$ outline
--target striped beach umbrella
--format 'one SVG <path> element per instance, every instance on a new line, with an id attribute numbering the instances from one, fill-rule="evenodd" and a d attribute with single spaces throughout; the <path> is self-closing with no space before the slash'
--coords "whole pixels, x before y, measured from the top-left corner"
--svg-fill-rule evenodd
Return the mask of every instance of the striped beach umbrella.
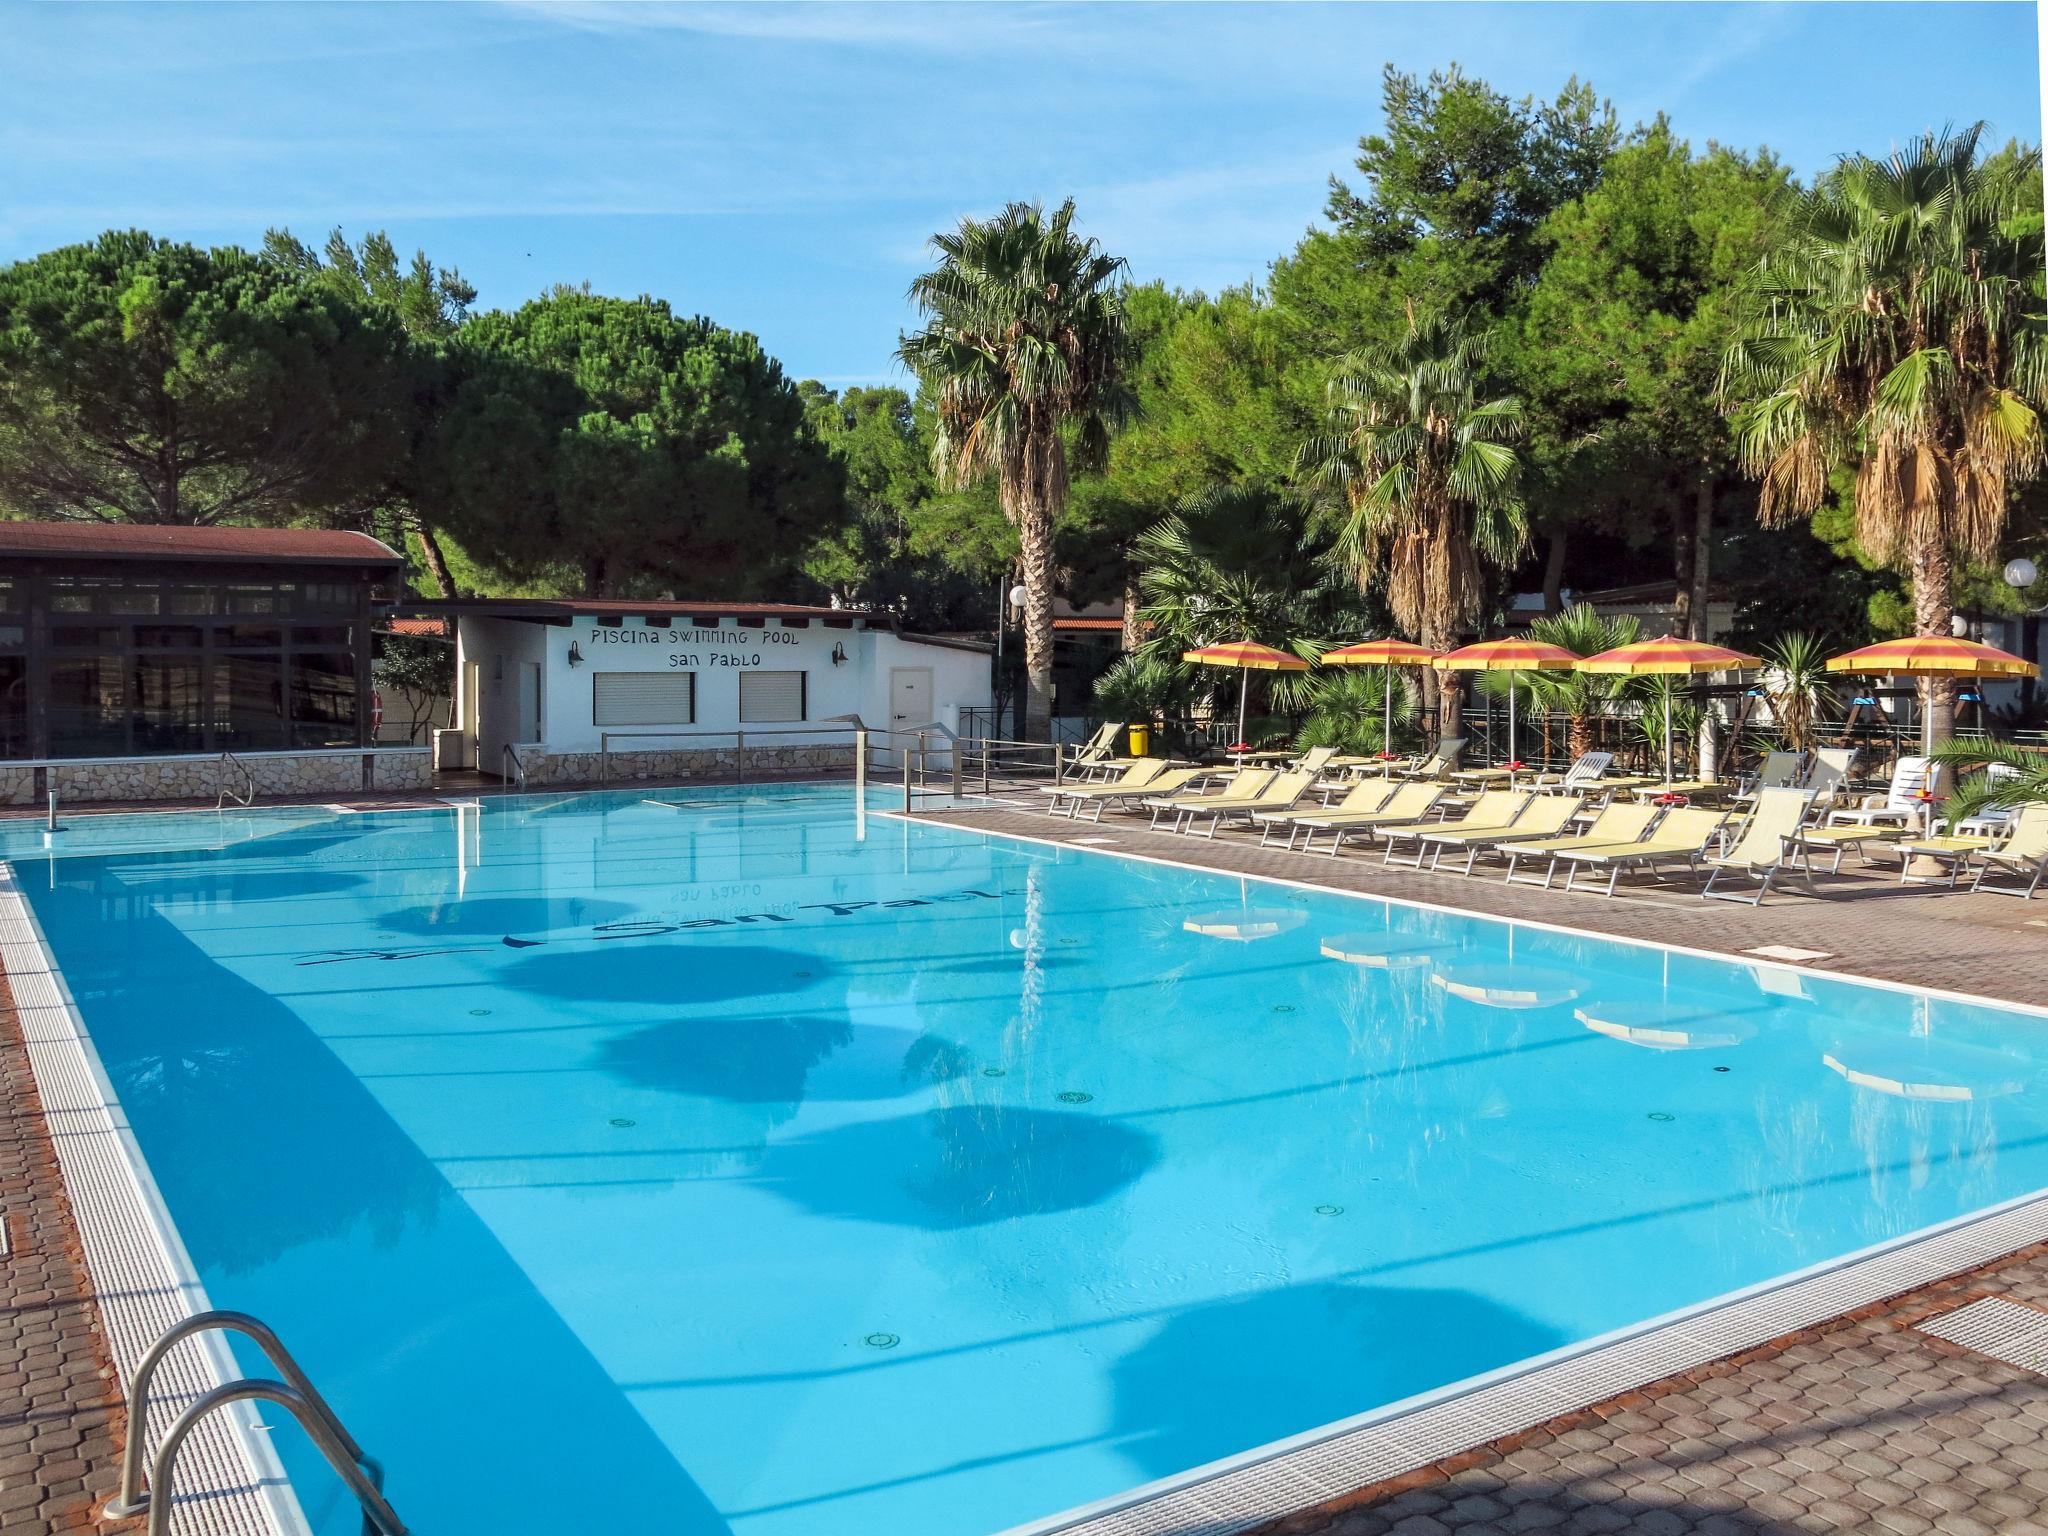
<path id="1" fill-rule="evenodd" d="M 1402 639 L 1389 637 L 1360 642 L 1326 652 L 1321 658 L 1322 665 L 1340 665 L 1379 666 L 1387 669 L 1386 690 L 1381 759 L 1390 766 L 1395 755 L 1391 749 L 1392 669 L 1399 667 L 1420 667 L 1430 665 L 1440 653 Z"/>
<path id="2" fill-rule="evenodd" d="M 1297 656 L 1257 642 L 1246 640 L 1188 650 L 1182 653 L 1182 661 L 1203 665 L 1234 668 L 1242 672 L 1237 747 L 1245 747 L 1246 710 L 1249 676 L 1252 671 L 1307 671 L 1310 665 Z"/>
<path id="3" fill-rule="evenodd" d="M 1879 642 L 1827 660 L 1826 667 L 1832 673 L 1925 677 L 2039 677 L 2040 667 L 2020 657 L 1987 645 L 1952 636 L 1913 636 Z M 1931 713 L 1923 708 L 1923 750 L 1931 752 Z"/>
<path id="4" fill-rule="evenodd" d="M 1760 666 L 1760 659 L 1731 649 L 1667 635 L 1618 647 L 1579 660 L 1577 669 L 1593 674 L 1646 676 L 1698 675 Z M 1673 781 L 1671 694 L 1667 691 L 1664 697 L 1664 778 L 1667 785 Z"/>
<path id="5" fill-rule="evenodd" d="M 1505 638 L 1462 647 L 1435 658 L 1432 665 L 1441 670 L 1476 671 L 1553 671 L 1574 669 L 1580 659 L 1578 655 L 1560 646 L 1522 638 Z M 1511 679 L 1509 694 L 1508 765 L 1511 785 L 1519 764 L 1515 754 L 1517 690 Z"/>

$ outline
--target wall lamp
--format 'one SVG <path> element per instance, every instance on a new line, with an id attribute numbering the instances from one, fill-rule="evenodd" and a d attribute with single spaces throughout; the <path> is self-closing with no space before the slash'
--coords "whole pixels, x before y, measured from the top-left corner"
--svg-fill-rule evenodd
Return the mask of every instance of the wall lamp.
<path id="1" fill-rule="evenodd" d="M 849 658 L 845 649 L 843 643 L 835 643 L 830 656 L 831 663 L 836 666 L 846 663 Z"/>
<path id="2" fill-rule="evenodd" d="M 584 659 L 578 643 L 572 640 L 567 653 L 567 660 L 572 667 L 581 665 Z"/>

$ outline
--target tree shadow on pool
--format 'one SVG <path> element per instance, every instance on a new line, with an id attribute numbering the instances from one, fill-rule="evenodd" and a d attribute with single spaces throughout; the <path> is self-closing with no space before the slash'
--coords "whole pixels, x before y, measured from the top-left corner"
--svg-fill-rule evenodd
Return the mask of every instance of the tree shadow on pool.
<path id="1" fill-rule="evenodd" d="M 382 928 L 406 934 L 471 936 L 530 935 L 591 927 L 630 916 L 636 909 L 624 903 L 600 898 L 488 897 L 469 899 L 451 898 L 386 914 L 379 923 Z"/>
<path id="2" fill-rule="evenodd" d="M 586 1003 L 657 1003 L 688 1005 L 787 993 L 810 983 L 796 973 L 828 974 L 830 966 L 813 954 L 770 946 L 703 942 L 675 942 L 625 937 L 532 953 L 504 970 L 504 981 L 518 991 Z"/>
<path id="3" fill-rule="evenodd" d="M 657 1024 L 607 1040 L 599 1047 L 599 1066 L 621 1081 L 634 1086 L 750 1104 L 781 1104 L 792 1112 L 806 1098 L 833 1100 L 883 1100 L 965 1075 L 971 1065 L 964 1049 L 952 1041 L 884 1026 L 856 1027 L 844 1017 L 795 1016 L 682 1019 Z"/>
<path id="4" fill-rule="evenodd" d="M 846 1125 L 771 1149 L 758 1178 L 776 1193 L 818 1215 L 935 1230 L 951 1230 L 1086 1207 L 1104 1201 L 1141 1178 L 1158 1159 L 1158 1146 L 1150 1134 L 1090 1115 L 971 1105 Z"/>
<path id="5" fill-rule="evenodd" d="M 1115 1432 L 1147 1477 L 1166 1476 L 1553 1349 L 1568 1341 L 1552 1328 L 1487 1298 L 1464 1290 L 1333 1283 L 1305 1283 L 1181 1311 L 1114 1367 Z"/>

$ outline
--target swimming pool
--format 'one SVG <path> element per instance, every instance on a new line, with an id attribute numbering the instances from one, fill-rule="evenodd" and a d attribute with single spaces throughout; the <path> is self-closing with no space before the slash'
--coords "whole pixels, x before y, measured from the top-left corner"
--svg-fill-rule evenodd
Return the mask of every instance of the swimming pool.
<path id="1" fill-rule="evenodd" d="M 983 1536 L 2048 1186 L 2040 1020 L 2013 1010 L 870 816 L 861 836 L 846 788 L 494 799 L 465 809 L 299 819 L 264 835 L 16 860 L 17 873 L 211 1300 L 274 1322 L 388 1473 L 394 1504 L 421 1532 L 606 1530 Z M 279 1446 L 318 1530 L 353 1527 L 327 1476 L 284 1435 Z"/>

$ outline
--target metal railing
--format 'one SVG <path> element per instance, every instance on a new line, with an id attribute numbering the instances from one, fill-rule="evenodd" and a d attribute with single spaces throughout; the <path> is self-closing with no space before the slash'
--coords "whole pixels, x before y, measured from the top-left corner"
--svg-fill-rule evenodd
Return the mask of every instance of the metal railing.
<path id="1" fill-rule="evenodd" d="M 510 786 L 514 781 L 522 792 L 527 788 L 527 772 L 525 764 L 517 749 L 518 744 L 508 742 L 503 744 L 501 751 L 501 766 L 510 771 L 501 774 L 501 781 Z"/>
<path id="2" fill-rule="evenodd" d="M 363 1536 L 407 1536 L 407 1529 L 382 1492 L 382 1467 L 365 1453 L 272 1329 L 251 1315 L 229 1311 L 211 1311 L 186 1318 L 165 1331 L 137 1364 L 128 1395 L 127 1435 L 119 1494 L 105 1506 L 106 1517 L 120 1520 L 147 1514 L 147 1536 L 168 1536 L 179 1452 L 194 1429 L 212 1412 L 237 1401 L 269 1401 L 291 1413 L 363 1509 Z M 143 1472 L 149 1390 L 157 1369 L 174 1344 L 206 1332 L 237 1332 L 257 1344 L 283 1381 L 244 1377 L 207 1390 L 180 1412 L 158 1446 L 145 1486 Z"/>
<path id="3" fill-rule="evenodd" d="M 221 785 L 216 802 L 216 810 L 222 809 L 229 799 L 234 798 L 245 808 L 253 803 L 257 793 L 253 771 L 230 752 L 223 751 L 220 755 L 220 762 L 223 772 Z M 226 781 L 226 770 L 231 767 L 240 772 L 244 782 L 242 796 L 234 797 L 231 784 Z M 54 803 L 54 790 L 51 796 Z"/>

